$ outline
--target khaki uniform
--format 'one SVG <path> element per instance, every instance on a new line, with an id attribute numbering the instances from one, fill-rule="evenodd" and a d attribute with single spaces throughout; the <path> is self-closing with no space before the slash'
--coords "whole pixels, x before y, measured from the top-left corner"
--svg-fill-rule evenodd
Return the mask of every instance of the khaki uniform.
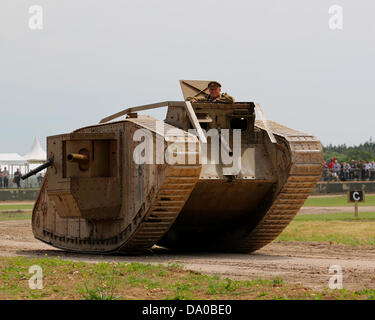
<path id="1" fill-rule="evenodd" d="M 222 103 L 226 103 L 231 104 L 235 102 L 234 98 L 229 95 L 226 93 L 221 93 L 219 97 L 215 98 L 214 98 L 209 95 L 206 96 L 208 97 L 189 97 L 185 100 L 189 101 L 193 100 L 197 100 L 197 102 L 211 102 Z"/>

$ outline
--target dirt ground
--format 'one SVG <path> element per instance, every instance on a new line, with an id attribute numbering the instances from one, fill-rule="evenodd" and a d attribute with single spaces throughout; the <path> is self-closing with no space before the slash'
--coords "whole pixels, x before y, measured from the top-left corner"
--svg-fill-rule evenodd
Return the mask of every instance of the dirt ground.
<path id="1" fill-rule="evenodd" d="M 354 213 L 354 207 L 302 207 L 299 212 L 298 214 L 300 215 L 309 214 L 321 214 L 338 213 L 342 213 L 349 212 Z M 373 206 L 364 206 L 358 208 L 359 213 L 364 212 L 375 212 L 375 207 Z"/>
<path id="2" fill-rule="evenodd" d="M 343 284 L 345 289 L 361 289 L 365 287 L 375 288 L 375 250 L 371 247 L 350 247 L 342 245 L 325 243 L 275 242 L 252 254 L 187 253 L 179 253 L 168 251 L 162 248 L 154 248 L 153 252 L 142 256 L 115 256 L 79 254 L 64 252 L 47 245 L 33 238 L 30 221 L 26 220 L 6 221 L 0 222 L 0 256 L 16 256 L 39 257 L 48 256 L 89 262 L 106 261 L 114 261 L 129 262 L 136 261 L 146 263 L 160 263 L 177 262 L 189 269 L 213 275 L 217 274 L 234 279 L 249 279 L 256 278 L 273 279 L 278 275 L 287 283 L 299 283 L 315 289 L 322 289 L 328 286 L 330 265 L 340 265 L 343 272 Z"/>
<path id="3" fill-rule="evenodd" d="M 29 205 L 34 205 L 35 201 L 0 201 L 0 205 L 26 205 L 31 204 Z"/>

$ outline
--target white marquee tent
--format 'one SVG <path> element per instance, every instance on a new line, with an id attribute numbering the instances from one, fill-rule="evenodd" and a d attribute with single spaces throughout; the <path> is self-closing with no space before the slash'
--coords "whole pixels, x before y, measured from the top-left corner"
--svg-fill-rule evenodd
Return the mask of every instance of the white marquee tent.
<path id="1" fill-rule="evenodd" d="M 18 154 L 16 153 L 0 153 L 0 166 L 2 170 L 6 166 L 11 175 L 15 172 L 14 167 L 22 169 L 21 170 L 21 172 L 27 172 L 29 167 L 29 164 L 27 160 L 26 160 Z"/>
<path id="2" fill-rule="evenodd" d="M 36 136 L 34 139 L 34 141 L 30 151 L 25 155 L 23 157 L 28 163 L 33 164 L 40 164 L 46 162 L 47 158 L 46 151 L 43 150 Z"/>
<path id="3" fill-rule="evenodd" d="M 0 168 L 2 171 L 6 167 L 12 177 L 14 173 L 18 167 L 23 175 L 46 161 L 47 157 L 46 153 L 41 146 L 38 139 L 35 136 L 33 144 L 29 152 L 23 157 L 16 153 L 0 153 Z M 37 179 L 29 179 L 25 182 L 25 186 L 30 186 L 36 183 Z"/>
<path id="4" fill-rule="evenodd" d="M 45 162 L 47 157 L 46 153 L 41 146 L 38 139 L 35 136 L 33 144 L 29 152 L 23 157 L 16 153 L 0 153 L 0 168 L 3 170 L 6 166 L 11 175 L 15 172 L 17 168 L 21 168 L 20 169 L 22 173 L 27 173 L 31 169 L 33 169 L 39 165 Z"/>

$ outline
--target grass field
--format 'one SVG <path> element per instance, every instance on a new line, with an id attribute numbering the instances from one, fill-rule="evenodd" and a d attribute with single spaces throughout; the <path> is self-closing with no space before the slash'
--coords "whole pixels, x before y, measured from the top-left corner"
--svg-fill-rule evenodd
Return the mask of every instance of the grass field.
<path id="1" fill-rule="evenodd" d="M 297 215 L 293 220 L 277 239 L 279 241 L 297 241 L 320 242 L 326 242 L 339 243 L 352 246 L 365 245 L 375 245 L 375 212 L 362 213 L 362 211 L 357 219 L 353 213 L 339 213 L 323 214 Z"/>
<path id="2" fill-rule="evenodd" d="M 360 212 L 358 218 L 354 218 L 354 213 L 347 213 L 314 214 L 308 215 L 297 215 L 294 219 L 278 238 L 277 241 L 297 241 L 320 242 L 326 242 L 339 243 L 352 246 L 365 245 L 375 245 L 375 212 Z M 336 197 L 318 197 L 310 198 L 305 202 L 305 206 L 319 207 L 354 206 L 346 202 L 346 196 L 338 196 Z M 366 203 L 363 205 L 375 205 L 375 195 L 366 196 Z"/>
<path id="3" fill-rule="evenodd" d="M 32 204 L 0 204 L 0 221 L 19 220 L 21 220 L 30 219 L 33 206 Z"/>
<path id="4" fill-rule="evenodd" d="M 19 220 L 30 220 L 32 215 L 30 210 L 30 212 L 6 212 L 8 211 L 2 212 L 0 210 L 0 221 L 4 221 Z"/>
<path id="5" fill-rule="evenodd" d="M 20 210 L 25 210 L 30 211 L 33 209 L 33 205 L 31 204 L 0 204 L 0 212 L 3 211 Z"/>
<path id="6" fill-rule="evenodd" d="M 365 245 L 375 245 L 375 219 L 369 220 L 333 220 L 335 219 L 318 220 L 320 215 L 316 215 L 312 220 L 298 220 L 292 221 L 276 240 L 281 241 L 327 242 L 338 243 L 352 246 Z"/>
<path id="7" fill-rule="evenodd" d="M 14 187 L 16 188 L 2 188 L 1 187 L 0 192 L 7 191 L 16 191 L 14 190 L 21 191 L 36 190 L 40 190 L 40 188 L 38 187 L 22 188 L 23 187 L 19 188 L 18 188 Z"/>
<path id="8" fill-rule="evenodd" d="M 270 280 L 257 279 L 246 281 L 237 281 L 217 276 L 209 276 L 183 269 L 183 267 L 175 264 L 163 265 L 156 265 L 136 263 L 106 263 L 90 264 L 82 262 L 75 262 L 53 258 L 36 258 L 30 259 L 23 257 L 12 258 L 0 257 L 1 278 L 0 283 L 0 299 L 84 299 L 88 300 L 151 299 L 179 300 L 194 299 L 230 299 L 279 299 L 375 299 L 375 290 L 367 289 L 355 292 L 344 290 L 329 290 L 315 291 L 297 284 L 285 284 L 281 277 Z M 43 273 L 43 289 L 29 289 L 29 279 L 33 275 L 29 273 L 29 268 L 34 265 L 40 266 Z"/>
<path id="9" fill-rule="evenodd" d="M 333 206 L 331 207 L 346 206 L 353 206 L 353 203 L 349 203 L 347 202 L 347 198 L 346 194 L 341 196 L 329 197 L 312 197 L 307 199 L 304 205 L 304 206 L 319 207 L 328 207 Z M 365 201 L 366 202 L 360 203 L 359 202 L 359 206 L 375 206 L 375 195 L 367 195 Z"/>

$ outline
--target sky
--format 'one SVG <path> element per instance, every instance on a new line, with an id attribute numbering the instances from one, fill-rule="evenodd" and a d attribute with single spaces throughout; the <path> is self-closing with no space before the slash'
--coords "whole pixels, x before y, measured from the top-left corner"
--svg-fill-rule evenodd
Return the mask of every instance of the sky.
<path id="1" fill-rule="evenodd" d="M 237 101 L 259 101 L 267 118 L 318 137 L 324 144 L 360 144 L 374 137 L 375 107 L 374 86 L 375 64 L 375 2 L 370 0 L 307 0 L 233 0 L 229 1 L 201 0 L 178 1 L 174 0 L 122 1 L 74 0 L 0 0 L 0 153 L 16 152 L 22 155 L 28 152 L 36 135 L 44 147 L 47 136 L 65 133 L 84 126 L 98 123 L 104 117 L 129 107 L 162 101 L 183 99 L 178 80 L 183 79 L 216 80 L 222 83 L 224 91 L 235 97 Z M 334 15 L 328 11 L 333 4 L 342 7 L 343 28 L 332 30 L 329 23 Z M 30 29 L 29 22 L 33 21 L 35 12 L 29 12 L 31 5 L 39 5 L 43 10 L 43 29 Z M 162 120 L 166 110 L 154 110 L 148 113 Z"/>

